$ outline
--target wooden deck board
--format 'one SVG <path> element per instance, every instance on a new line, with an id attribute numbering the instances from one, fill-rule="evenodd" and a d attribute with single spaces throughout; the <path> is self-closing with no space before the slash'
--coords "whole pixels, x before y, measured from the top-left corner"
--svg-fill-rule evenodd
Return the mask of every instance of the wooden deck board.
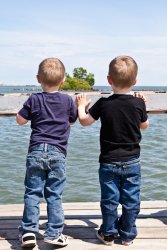
<path id="1" fill-rule="evenodd" d="M 95 228 L 99 227 L 101 223 L 101 218 L 97 219 L 65 219 L 65 227 L 76 228 L 84 227 Z M 167 222 L 167 218 L 138 218 L 137 221 L 137 227 L 146 227 L 146 228 L 150 227 L 159 228 L 166 228 Z M 11 220 L 7 219 L 9 220 L 4 219 L 6 220 L 0 220 L 0 230 L 5 229 L 13 229 L 17 228 L 20 223 L 21 219 Z M 40 229 L 44 229 L 46 224 L 47 220 L 41 220 L 40 219 L 39 224 Z"/>
<path id="2" fill-rule="evenodd" d="M 65 227 L 63 232 L 66 236 L 67 234 L 69 238 L 76 239 L 96 239 L 96 234 L 97 228 L 91 228 L 87 226 L 87 227 L 74 228 L 66 227 Z M 138 230 L 138 234 L 137 238 L 140 239 L 167 239 L 167 227 L 160 228 L 160 226 L 157 230 L 157 227 L 141 228 L 139 226 Z M 9 240 L 13 240 L 18 238 L 18 231 L 16 227 L 15 229 L 11 229 L 5 230 L 7 229 L 0 230 L 0 240 L 5 240 L 3 239 Z M 37 239 L 43 239 L 43 236 L 44 230 L 39 230 L 39 232 L 37 235 Z"/>
<path id="3" fill-rule="evenodd" d="M 101 223 L 101 216 L 100 207 L 98 202 L 88 203 L 67 203 L 63 204 L 65 215 L 65 223 L 64 234 L 68 235 L 71 243 L 64 249 L 69 250 L 102 250 L 109 249 L 109 247 L 102 244 L 99 241 L 96 237 L 96 232 Z M 143 201 L 141 204 L 141 212 L 137 219 L 138 235 L 130 249 L 139 250 L 143 249 L 148 250 L 167 250 L 167 201 Z M 17 228 L 21 220 L 23 208 L 23 204 L 0 205 L 0 250 L 11 250 L 13 249 L 18 250 L 22 249 L 18 239 L 18 230 Z M 34 250 L 52 250 L 57 248 L 43 242 L 43 234 L 46 222 L 46 204 L 41 204 L 40 230 L 37 236 L 37 245 Z M 118 236 L 113 247 L 115 249 L 124 249 Z M 119 207 L 119 215 L 121 212 L 121 207 Z"/>
<path id="4" fill-rule="evenodd" d="M 76 202 L 74 203 L 64 203 L 63 206 L 64 210 L 79 210 L 83 209 L 86 210 L 90 210 L 99 209 L 100 205 L 99 202 Z M 146 209 L 153 209 L 160 208 L 164 209 L 165 207 L 167 210 L 167 201 L 165 200 L 157 200 L 153 201 L 142 201 L 141 204 L 141 208 Z M 3 211 L 11 211 L 9 210 L 15 211 L 22 210 L 23 208 L 23 204 L 12 204 L 2 205 L 1 203 L 0 208 L 0 214 L 2 210 Z M 40 205 L 40 209 L 41 211 L 44 210 L 46 211 L 46 205 L 45 203 L 41 203 Z M 121 209 L 121 206 L 117 207 L 120 209 Z"/>
<path id="5" fill-rule="evenodd" d="M 66 219 L 82 218 L 84 219 L 89 218 L 93 219 L 97 218 L 101 218 L 101 214 L 100 209 L 96 210 L 87 210 L 81 209 L 83 210 L 64 210 Z M 139 215 L 139 218 L 166 218 L 167 216 L 167 208 L 165 209 L 141 209 L 141 211 Z M 0 219 L 9 219 L 13 217 L 16 219 L 18 219 L 22 217 L 22 212 L 20 211 L 2 211 L 4 212 L 0 212 Z M 46 213 L 47 212 L 43 211 L 41 213 L 41 218 L 44 219 L 46 218 Z M 118 210 L 118 214 L 121 214 L 121 211 Z"/>
<path id="6" fill-rule="evenodd" d="M 126 249 L 126 247 L 122 246 L 119 240 L 111 247 L 106 246 L 101 244 L 98 240 L 99 239 L 93 239 L 88 241 L 86 240 L 81 240 L 75 239 L 77 240 L 70 240 L 70 244 L 66 247 L 61 249 L 70 250 L 107 250 L 111 249 L 115 250 L 120 249 Z M 132 250 L 143 250 L 141 249 L 148 250 L 166 250 L 167 243 L 167 239 L 163 240 L 159 239 L 145 240 L 136 239 L 133 245 L 132 245 L 127 249 Z M 3 240 L 1 241 L 0 242 L 0 249 L 7 250 L 13 249 L 18 250 L 22 250 L 18 241 L 19 240 L 13 240 L 9 241 Z M 58 249 L 45 243 L 41 240 L 38 240 L 37 245 L 33 250 L 49 250 Z M 32 248 L 27 248 L 30 249 Z"/>

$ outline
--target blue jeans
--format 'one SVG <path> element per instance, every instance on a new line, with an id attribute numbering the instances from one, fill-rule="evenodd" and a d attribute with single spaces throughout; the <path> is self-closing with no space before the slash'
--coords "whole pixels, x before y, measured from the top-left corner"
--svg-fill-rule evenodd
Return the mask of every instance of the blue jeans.
<path id="1" fill-rule="evenodd" d="M 105 235 L 109 235 L 113 234 L 115 235 L 119 234 L 122 240 L 128 241 L 132 240 L 136 237 L 137 233 L 135 222 L 138 215 L 140 211 L 140 193 L 141 175 L 141 171 L 140 162 L 139 158 L 134 158 L 128 161 L 124 161 L 112 162 L 111 164 L 101 163 L 99 170 L 99 177 L 101 189 L 101 205 L 102 217 L 103 221 L 100 229 Z M 122 214 L 119 220 L 117 210 L 119 203 L 122 205 Z"/>
<path id="2" fill-rule="evenodd" d="M 50 239 L 58 238 L 58 236 L 62 233 L 64 224 L 64 215 L 62 205 L 62 192 L 63 192 L 66 180 L 65 167 L 65 158 L 64 154 L 60 152 L 58 148 L 52 145 L 46 144 L 40 144 L 31 148 L 30 148 L 27 156 L 26 169 L 25 184 L 24 207 L 23 217 L 20 228 L 19 227 L 20 231 L 25 231 L 37 233 L 39 229 L 39 219 L 40 213 L 39 208 L 40 198 L 44 197 L 47 203 L 47 209 L 48 221 L 46 227 L 47 227 L 43 237 Z"/>

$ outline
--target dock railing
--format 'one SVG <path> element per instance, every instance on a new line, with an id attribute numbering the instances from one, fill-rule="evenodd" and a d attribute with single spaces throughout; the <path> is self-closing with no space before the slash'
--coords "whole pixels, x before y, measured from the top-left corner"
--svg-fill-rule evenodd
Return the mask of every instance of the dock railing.
<path id="1" fill-rule="evenodd" d="M 3 95 L 0 95 L 0 115 L 4 115 L 8 116 L 11 115 L 15 115 L 29 96 L 30 95 L 22 94 L 7 94 Z M 140 93 L 143 93 L 146 98 L 146 104 L 147 112 L 150 114 L 160 114 L 167 113 L 167 93 L 157 93 L 148 91 L 144 91 Z M 90 97 L 92 101 L 91 105 L 101 97 L 106 97 L 112 94 L 112 91 L 111 93 L 91 92 L 87 92 L 86 94 L 89 100 Z M 74 92 L 69 92 L 69 96 L 70 94 L 74 100 L 76 96 Z"/>

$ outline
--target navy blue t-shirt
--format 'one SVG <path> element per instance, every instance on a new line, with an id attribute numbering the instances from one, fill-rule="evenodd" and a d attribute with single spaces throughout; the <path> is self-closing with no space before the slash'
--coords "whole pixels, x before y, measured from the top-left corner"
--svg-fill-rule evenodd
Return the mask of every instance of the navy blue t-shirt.
<path id="1" fill-rule="evenodd" d="M 23 117 L 23 118 L 27 120 L 31 120 L 31 127 L 32 131 L 30 139 L 30 147 L 41 143 L 45 143 L 57 146 L 66 156 L 67 146 L 70 130 L 70 123 L 76 122 L 77 116 L 77 109 L 76 105 L 72 99 L 69 95 L 58 92 L 51 93 L 45 92 L 40 93 L 32 94 L 24 104 L 22 109 L 19 111 L 19 115 Z"/>

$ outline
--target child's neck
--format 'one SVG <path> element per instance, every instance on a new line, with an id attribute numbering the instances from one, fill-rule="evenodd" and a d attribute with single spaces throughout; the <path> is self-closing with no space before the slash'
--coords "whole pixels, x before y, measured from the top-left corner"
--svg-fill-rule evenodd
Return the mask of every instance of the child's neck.
<path id="1" fill-rule="evenodd" d="M 43 84 L 42 88 L 44 92 L 53 93 L 58 91 L 59 90 L 59 86 L 54 86 L 52 87 L 48 86 L 44 86 Z"/>
<path id="2" fill-rule="evenodd" d="M 116 94 L 132 94 L 131 88 L 124 88 L 122 89 L 115 87 L 112 86 L 113 90 L 113 93 Z"/>

